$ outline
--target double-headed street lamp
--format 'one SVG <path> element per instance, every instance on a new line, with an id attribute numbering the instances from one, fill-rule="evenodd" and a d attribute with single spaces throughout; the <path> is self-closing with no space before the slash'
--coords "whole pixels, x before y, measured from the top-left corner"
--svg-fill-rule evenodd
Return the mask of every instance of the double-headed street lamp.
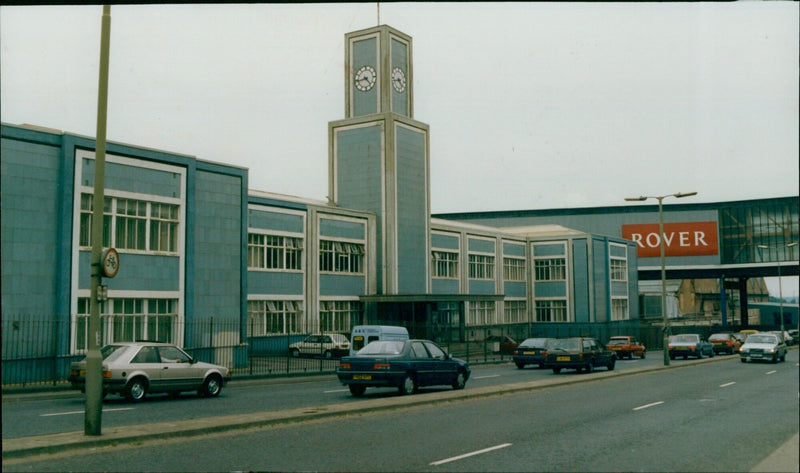
<path id="1" fill-rule="evenodd" d="M 783 304 L 782 289 L 781 270 L 780 261 L 778 261 L 778 271 L 779 293 L 780 328 L 781 334 L 781 338 L 784 338 L 785 334 L 783 314 Z M 784 248 L 789 248 L 797 245 L 797 242 L 793 242 L 785 245 L 775 247 L 771 247 L 766 245 L 756 245 L 760 249 L 766 249 L 768 250 L 773 248 L 777 249 Z M 800 318 L 797 323 L 800 330 Z"/>
<path id="2" fill-rule="evenodd" d="M 663 349 L 664 365 L 669 367 L 670 361 L 668 349 L 670 332 L 666 308 L 666 285 L 665 262 L 665 243 L 663 223 L 663 209 L 662 202 L 664 198 L 669 197 L 683 198 L 696 195 L 698 192 L 689 192 L 685 193 L 678 193 L 659 196 L 644 196 L 629 198 L 625 198 L 626 201 L 644 201 L 648 199 L 655 199 L 658 201 L 659 221 L 660 262 L 661 264 L 661 306 L 663 321 Z"/>

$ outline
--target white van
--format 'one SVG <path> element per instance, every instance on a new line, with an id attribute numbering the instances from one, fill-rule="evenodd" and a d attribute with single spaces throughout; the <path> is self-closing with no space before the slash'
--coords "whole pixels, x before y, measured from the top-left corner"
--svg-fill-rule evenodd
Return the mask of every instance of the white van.
<path id="1" fill-rule="evenodd" d="M 351 336 L 350 351 L 351 356 L 368 344 L 373 341 L 380 340 L 406 340 L 410 338 L 406 327 L 395 326 L 369 325 L 354 326 Z"/>

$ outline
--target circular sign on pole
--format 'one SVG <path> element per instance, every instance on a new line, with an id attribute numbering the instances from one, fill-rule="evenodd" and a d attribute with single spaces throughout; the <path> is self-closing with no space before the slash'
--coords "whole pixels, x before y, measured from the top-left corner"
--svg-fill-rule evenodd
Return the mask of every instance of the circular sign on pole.
<path id="1" fill-rule="evenodd" d="M 102 267 L 103 273 L 105 277 L 111 278 L 115 277 L 118 272 L 119 268 L 119 256 L 117 251 L 113 248 L 108 248 L 104 253 L 102 259 Z"/>

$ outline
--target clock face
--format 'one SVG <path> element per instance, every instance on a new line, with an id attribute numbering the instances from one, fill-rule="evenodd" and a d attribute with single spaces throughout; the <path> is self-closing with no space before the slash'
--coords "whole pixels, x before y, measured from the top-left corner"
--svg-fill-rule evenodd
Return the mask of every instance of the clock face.
<path id="1" fill-rule="evenodd" d="M 356 71 L 355 76 L 354 74 L 355 85 L 358 90 L 365 91 L 369 91 L 373 87 L 375 83 L 377 78 L 377 74 L 375 70 L 372 66 L 366 65 Z"/>
<path id="2" fill-rule="evenodd" d="M 394 88 L 397 92 L 404 92 L 406 85 L 406 78 L 404 72 L 399 67 L 395 67 L 392 71 L 391 78 L 392 84 Z"/>

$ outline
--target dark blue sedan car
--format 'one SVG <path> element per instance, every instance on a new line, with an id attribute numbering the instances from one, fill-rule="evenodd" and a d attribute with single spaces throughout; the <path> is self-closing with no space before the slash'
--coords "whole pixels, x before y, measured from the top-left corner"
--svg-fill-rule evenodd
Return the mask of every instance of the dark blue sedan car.
<path id="1" fill-rule="evenodd" d="M 394 340 L 390 341 L 373 341 L 354 355 L 342 358 L 337 369 L 337 375 L 340 381 L 348 387 L 353 396 L 362 396 L 367 387 L 397 387 L 400 394 L 414 394 L 420 386 L 450 385 L 455 389 L 463 389 L 470 375 L 470 369 L 468 363 L 452 357 L 433 342 L 426 340 Z"/>

